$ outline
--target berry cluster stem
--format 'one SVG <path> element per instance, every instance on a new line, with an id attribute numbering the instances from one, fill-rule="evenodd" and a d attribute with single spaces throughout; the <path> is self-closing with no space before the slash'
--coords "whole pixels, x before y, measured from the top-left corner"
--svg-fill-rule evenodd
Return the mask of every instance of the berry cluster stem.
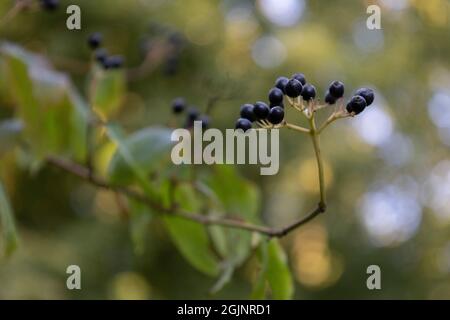
<path id="1" fill-rule="evenodd" d="M 325 199 L 325 190 L 324 169 L 323 162 L 320 145 L 320 131 L 317 130 L 316 126 L 315 117 L 314 112 L 309 119 L 310 125 L 310 135 L 312 139 L 318 168 L 319 184 L 320 193 L 320 197 L 319 208 L 325 208 L 326 204 Z"/>

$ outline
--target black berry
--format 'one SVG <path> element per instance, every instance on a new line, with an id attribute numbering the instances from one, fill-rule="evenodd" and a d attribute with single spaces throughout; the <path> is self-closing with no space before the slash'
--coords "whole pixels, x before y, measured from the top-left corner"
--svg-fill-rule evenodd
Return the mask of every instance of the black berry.
<path id="1" fill-rule="evenodd" d="M 95 51 L 95 58 L 98 62 L 103 64 L 106 60 L 108 56 L 108 54 L 107 50 L 103 48 L 100 48 Z"/>
<path id="2" fill-rule="evenodd" d="M 209 127 L 210 121 L 208 116 L 204 115 L 203 115 L 199 117 L 198 121 L 201 121 L 201 124 L 203 129 L 207 129 Z"/>
<path id="3" fill-rule="evenodd" d="M 249 120 L 244 118 L 241 118 L 237 120 L 235 127 L 237 129 L 242 129 L 244 132 L 252 128 L 252 124 Z"/>
<path id="4" fill-rule="evenodd" d="M 197 108 L 195 107 L 191 107 L 188 109 L 187 116 L 188 121 L 193 122 L 198 119 L 200 114 Z"/>
<path id="5" fill-rule="evenodd" d="M 252 122 L 256 120 L 255 116 L 253 111 L 254 107 L 252 104 L 245 104 L 241 106 L 240 114 L 241 118 L 247 119 Z"/>
<path id="6" fill-rule="evenodd" d="M 276 87 L 274 88 L 270 89 L 268 97 L 271 104 L 278 104 L 282 102 L 283 101 L 283 97 L 284 95 L 282 90 Z"/>
<path id="7" fill-rule="evenodd" d="M 359 95 L 354 95 L 348 103 L 346 107 L 347 112 L 351 113 L 354 112 L 355 114 L 359 114 L 360 113 L 364 110 L 367 105 L 366 101 L 363 97 Z"/>
<path id="8" fill-rule="evenodd" d="M 374 92 L 372 89 L 366 88 L 359 88 L 355 93 L 355 95 L 357 95 L 361 96 L 366 100 L 367 106 L 371 105 L 373 102 L 375 97 L 374 96 Z"/>
<path id="9" fill-rule="evenodd" d="M 43 9 L 48 10 L 53 10 L 57 8 L 59 4 L 59 0 L 40 0 L 41 6 Z"/>
<path id="10" fill-rule="evenodd" d="M 290 80 L 286 77 L 282 77 L 284 76 L 277 78 L 277 80 L 275 82 L 275 87 L 276 87 L 283 91 L 284 94 L 285 92 L 285 87 L 289 81 Z"/>
<path id="11" fill-rule="evenodd" d="M 103 63 L 103 67 L 106 69 L 117 69 L 123 66 L 123 61 L 124 61 L 122 56 L 109 56 L 111 57 L 107 57 Z"/>
<path id="12" fill-rule="evenodd" d="M 90 35 L 89 34 L 88 41 L 88 46 L 92 49 L 96 49 L 101 45 L 102 41 L 103 38 L 101 33 L 100 33 L 97 32 Z"/>
<path id="13" fill-rule="evenodd" d="M 336 98 L 330 94 L 331 93 L 327 91 L 325 98 L 325 101 L 326 103 L 331 105 L 336 103 Z"/>
<path id="14" fill-rule="evenodd" d="M 262 102 L 256 102 L 254 106 L 253 111 L 254 114 L 257 119 L 266 119 L 268 115 L 270 110 L 266 103 Z"/>
<path id="15" fill-rule="evenodd" d="M 186 103 L 184 99 L 182 98 L 177 98 L 173 100 L 172 105 L 172 111 L 177 114 L 182 112 L 184 111 L 186 107 Z"/>
<path id="16" fill-rule="evenodd" d="M 271 108 L 278 106 L 284 109 L 284 103 L 282 102 L 278 103 L 270 103 L 269 106 Z"/>
<path id="17" fill-rule="evenodd" d="M 284 110 L 280 107 L 276 106 L 271 109 L 267 118 L 268 121 L 273 124 L 278 124 L 282 122 L 284 118 Z"/>
<path id="18" fill-rule="evenodd" d="M 286 85 L 285 88 L 285 92 L 289 97 L 294 98 L 298 97 L 301 94 L 303 86 L 302 86 L 301 82 L 296 79 L 290 79 Z"/>
<path id="19" fill-rule="evenodd" d="M 330 85 L 328 90 L 330 95 L 337 99 L 341 98 L 344 94 L 344 85 L 342 82 L 338 81 L 333 81 Z"/>
<path id="20" fill-rule="evenodd" d="M 306 84 L 303 88 L 301 94 L 304 100 L 307 101 L 308 101 L 315 98 L 316 96 L 316 90 L 314 86 L 310 84 Z"/>
<path id="21" fill-rule="evenodd" d="M 297 80 L 300 81 L 302 85 L 305 85 L 306 83 L 306 79 L 303 73 L 296 73 L 292 75 L 292 78 Z"/>

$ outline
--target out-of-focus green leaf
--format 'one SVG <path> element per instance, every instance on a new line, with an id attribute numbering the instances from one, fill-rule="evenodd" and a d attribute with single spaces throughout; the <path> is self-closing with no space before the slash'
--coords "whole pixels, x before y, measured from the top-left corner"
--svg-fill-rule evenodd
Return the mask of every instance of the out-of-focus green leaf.
<path id="1" fill-rule="evenodd" d="M 23 129 L 23 125 L 22 121 L 15 119 L 11 119 L 0 122 L 0 157 L 4 153 L 10 149 L 16 144 L 19 137 Z"/>
<path id="2" fill-rule="evenodd" d="M 115 113 L 121 105 L 124 99 L 126 88 L 125 74 L 124 74 L 123 70 L 111 70 L 105 71 L 97 67 L 94 71 L 94 77 L 93 81 L 94 85 L 94 93 L 93 106 L 96 111 L 106 117 Z"/>
<path id="3" fill-rule="evenodd" d="M 260 196 L 257 188 L 251 183 L 239 176 L 234 166 L 220 165 L 214 167 L 214 172 L 206 178 L 206 183 L 214 193 L 221 205 L 216 208 L 217 212 L 242 219 L 248 222 L 258 223 L 258 219 L 257 215 Z M 222 255 L 224 259 L 222 271 L 223 276 L 213 288 L 216 292 L 228 282 L 226 280 L 230 278 L 229 274 L 247 259 L 251 251 L 251 245 L 252 235 L 250 232 L 214 226 L 210 230 L 211 237 L 218 252 Z"/>
<path id="4" fill-rule="evenodd" d="M 77 95 L 75 90 L 67 76 L 52 69 L 48 62 L 39 56 L 31 54 L 16 45 L 4 44 L 0 48 L 0 52 L 3 56 L 8 88 L 17 104 L 17 114 L 24 124 L 24 136 L 38 160 L 49 154 L 63 154 L 75 157 L 78 161 L 84 159 L 86 152 L 87 109 L 81 98 Z"/>
<path id="5" fill-rule="evenodd" d="M 204 273 L 211 276 L 216 276 L 219 271 L 218 263 L 216 258 L 212 252 L 206 228 L 201 224 L 175 216 L 165 215 L 163 219 L 171 237 L 174 243 L 185 259 L 191 263 L 195 268 Z M 201 204 L 196 198 L 195 193 L 189 185 L 182 185 L 175 190 L 174 199 L 179 206 L 188 211 L 194 211 L 198 210 Z"/>
<path id="6" fill-rule="evenodd" d="M 263 299 L 265 295 L 266 282 L 270 286 L 272 298 L 282 300 L 291 299 L 294 292 L 293 280 L 289 268 L 286 255 L 283 249 L 277 239 L 272 239 L 268 242 L 262 242 L 259 249 L 259 257 L 261 264 L 261 270 L 257 280 L 254 285 L 253 291 L 251 297 L 254 299 Z"/>
<path id="7" fill-rule="evenodd" d="M 119 184 L 128 184 L 134 181 L 136 178 L 147 181 L 149 173 L 154 170 L 160 161 L 164 158 L 170 155 L 169 151 L 172 145 L 171 136 L 171 132 L 169 129 L 153 127 L 142 129 L 127 137 L 120 133 L 117 126 L 113 125 L 108 125 L 108 131 L 112 139 L 119 143 L 119 147 L 112 159 L 108 170 L 111 182 Z"/>
<path id="8" fill-rule="evenodd" d="M 18 240 L 14 221 L 13 214 L 9 201 L 4 189 L 2 182 L 0 180 L 0 220 L 2 229 L 4 244 L 4 251 L 6 256 L 12 254 L 17 247 Z"/>
<path id="9" fill-rule="evenodd" d="M 142 203 L 136 201 L 132 199 L 129 199 L 130 216 L 130 230 L 135 252 L 137 254 L 143 254 L 145 247 L 145 236 L 148 230 L 149 225 L 152 219 L 152 213 L 149 207 Z"/>

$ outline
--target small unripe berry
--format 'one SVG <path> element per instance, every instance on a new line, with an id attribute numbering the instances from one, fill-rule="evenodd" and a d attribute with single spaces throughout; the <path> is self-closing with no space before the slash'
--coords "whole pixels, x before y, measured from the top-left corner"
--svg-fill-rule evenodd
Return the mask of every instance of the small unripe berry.
<path id="1" fill-rule="evenodd" d="M 172 111 L 176 114 L 178 114 L 184 111 L 186 107 L 186 103 L 184 99 L 180 97 L 173 100 L 172 105 Z"/>
<path id="2" fill-rule="evenodd" d="M 276 87 L 283 91 L 284 94 L 285 92 L 285 87 L 289 80 L 287 77 L 282 77 L 284 76 L 277 78 L 277 80 L 275 82 L 275 87 Z"/>
<path id="3" fill-rule="evenodd" d="M 330 95 L 337 99 L 341 98 L 344 94 L 344 85 L 342 82 L 338 81 L 333 81 L 330 85 L 328 90 Z"/>
<path id="4" fill-rule="evenodd" d="M 303 73 L 296 73 L 292 75 L 292 78 L 297 80 L 300 81 L 302 85 L 305 85 L 306 83 L 306 79 Z"/>
<path id="5" fill-rule="evenodd" d="M 40 0 L 41 6 L 43 9 L 48 10 L 48 11 L 53 10 L 57 8 L 59 4 L 59 0 Z"/>
<path id="6" fill-rule="evenodd" d="M 270 89 L 268 97 L 271 104 L 278 104 L 282 102 L 283 101 L 283 97 L 284 95 L 282 90 L 276 87 L 274 88 Z"/>
<path id="7" fill-rule="evenodd" d="M 336 103 L 336 98 L 333 96 L 327 91 L 325 98 L 325 101 L 326 103 L 331 105 Z"/>
<path id="8" fill-rule="evenodd" d="M 367 105 L 366 101 L 363 97 L 359 95 L 356 95 L 351 98 L 351 99 L 347 104 L 346 108 L 347 112 L 351 113 L 354 112 L 355 114 L 359 114 L 360 113 L 364 110 Z"/>
<path id="9" fill-rule="evenodd" d="M 101 45 L 102 41 L 103 38 L 101 33 L 97 32 L 92 34 L 88 36 L 88 46 L 92 49 L 96 49 Z"/>
<path id="10" fill-rule="evenodd" d="M 372 89 L 366 88 L 359 88 L 355 93 L 355 95 L 359 95 L 363 97 L 366 100 L 367 106 L 371 105 L 373 102 L 375 97 L 374 96 L 374 92 Z"/>
<path id="11" fill-rule="evenodd" d="M 290 79 L 286 85 L 285 88 L 285 92 L 289 97 L 294 98 L 298 97 L 301 94 L 303 86 L 302 86 L 301 82 L 296 79 Z"/>
<path id="12" fill-rule="evenodd" d="M 237 129 L 242 129 L 244 132 L 252 128 L 252 124 L 249 120 L 244 118 L 241 118 L 237 120 L 235 127 Z"/>
<path id="13" fill-rule="evenodd" d="M 316 96 L 316 90 L 314 86 L 310 84 L 306 84 L 303 88 L 301 94 L 303 98 L 303 100 L 308 101 L 315 98 Z"/>
<path id="14" fill-rule="evenodd" d="M 267 118 L 268 121 L 273 124 L 278 124 L 282 122 L 284 118 L 284 110 L 280 107 L 276 106 L 271 109 Z"/>
<path id="15" fill-rule="evenodd" d="M 268 115 L 270 110 L 266 103 L 262 102 L 256 102 L 253 109 L 253 112 L 256 118 L 257 119 L 261 120 L 262 119 L 266 119 Z"/>
<path id="16" fill-rule="evenodd" d="M 252 104 L 245 104 L 241 106 L 240 113 L 241 118 L 247 119 L 252 122 L 256 120 L 256 118 L 253 111 L 254 107 Z"/>

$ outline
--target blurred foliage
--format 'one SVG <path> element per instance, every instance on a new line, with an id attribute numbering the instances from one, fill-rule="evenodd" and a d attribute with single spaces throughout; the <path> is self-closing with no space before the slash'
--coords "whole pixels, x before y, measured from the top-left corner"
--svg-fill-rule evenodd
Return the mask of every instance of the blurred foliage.
<path id="1" fill-rule="evenodd" d="M 270 1 L 196 0 L 189 1 L 135 0 L 61 1 L 60 9 L 48 13 L 36 7 L 25 10 L 0 28 L 0 203 L 1 243 L 8 254 L 17 242 L 13 218 L 21 244 L 13 255 L 0 259 L 0 298 L 116 299 L 139 298 L 147 299 L 244 298 L 306 299 L 311 298 L 450 298 L 450 203 L 444 208 L 447 215 L 426 204 L 422 191 L 433 167 L 449 158 L 449 147 L 430 118 L 427 105 L 435 90 L 450 87 L 450 6 L 448 0 L 401 1 L 406 7 L 396 10 L 390 1 L 297 1 L 305 5 L 299 21 L 289 26 L 278 26 L 262 9 Z M 242 103 L 264 100 L 276 77 L 300 71 L 316 86 L 321 98 L 332 79 L 343 80 L 348 94 L 363 84 L 377 89 L 376 106 L 389 119 L 394 131 L 408 137 L 412 150 L 401 164 L 392 164 L 377 145 L 360 134 L 372 119 L 355 128 L 356 119 L 348 119 L 334 125 L 322 135 L 329 212 L 279 241 L 264 239 L 245 231 L 205 226 L 168 216 L 161 220 L 157 212 L 107 190 L 101 190 L 44 162 L 49 154 L 86 162 L 89 138 L 94 141 L 94 170 L 116 184 L 132 184 L 166 207 L 174 196 L 184 209 L 221 216 L 228 212 L 239 212 L 246 221 L 276 226 L 285 225 L 313 207 L 319 198 L 312 147 L 306 137 L 282 130 L 281 137 L 280 173 L 272 177 L 260 177 L 258 166 L 198 166 L 186 168 L 167 165 L 170 127 L 184 126 L 184 119 L 171 116 L 170 101 L 180 95 L 204 112 L 210 107 L 211 126 L 221 129 L 232 127 Z M 393 238 L 390 229 L 402 215 L 384 221 L 385 229 L 376 233 L 364 219 L 364 198 L 386 185 L 398 185 L 399 181 L 420 190 L 407 194 L 419 204 L 418 227 L 405 238 Z M 98 67 L 86 44 L 88 34 L 102 31 L 107 52 L 124 55 L 126 69 L 105 71 Z M 365 30 L 366 6 L 375 3 L 382 7 L 382 31 Z M 82 31 L 67 31 L 65 6 L 75 3 L 82 8 Z M 66 268 L 75 263 L 82 269 L 82 291 L 70 291 L 65 288 Z M 382 291 L 368 291 L 366 268 L 375 263 L 382 269 Z M 91 108 L 111 124 L 90 131 Z M 0 2 L 0 17 L 4 17 L 14 1 Z M 254 49 L 262 37 L 278 45 Z M 174 175 L 180 180 L 173 196 L 171 182 Z M 278 65 L 262 65 L 260 61 L 272 62 L 280 57 Z M 401 153 L 396 145 L 388 154 Z M 270 50 L 281 44 L 277 55 Z M 387 130 L 383 123 L 374 129 Z"/>

